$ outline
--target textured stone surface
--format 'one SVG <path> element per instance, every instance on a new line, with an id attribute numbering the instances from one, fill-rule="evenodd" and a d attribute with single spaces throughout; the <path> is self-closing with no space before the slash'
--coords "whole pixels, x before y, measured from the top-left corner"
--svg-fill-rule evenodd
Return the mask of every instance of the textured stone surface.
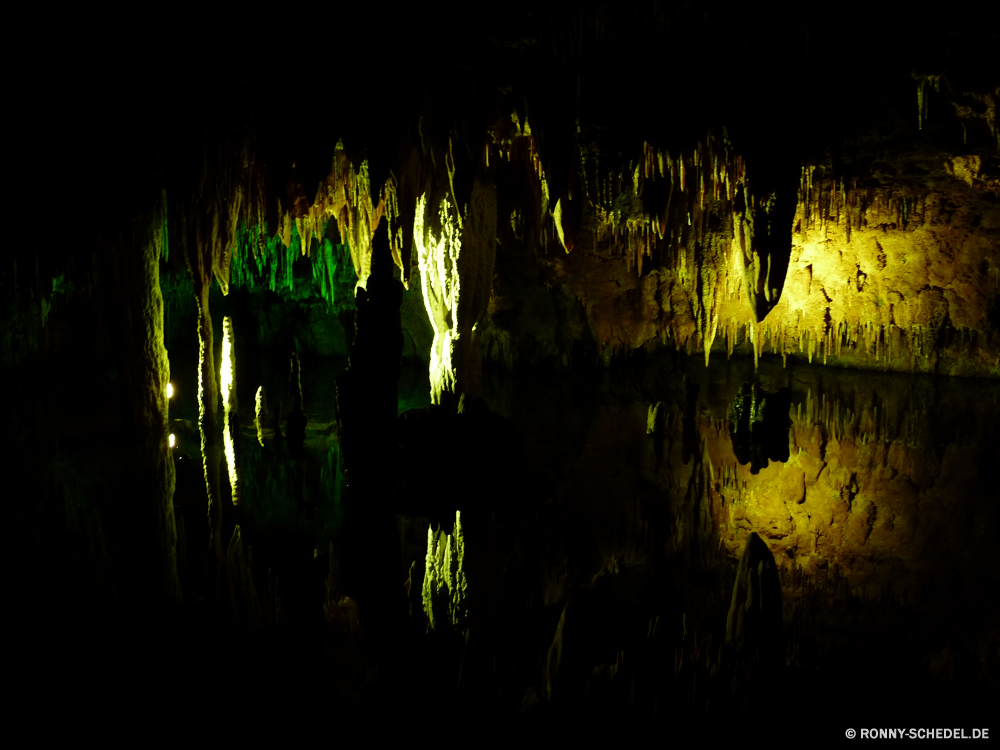
<path id="1" fill-rule="evenodd" d="M 753 531 L 748 538 L 738 568 L 726 624 L 726 643 L 735 647 L 739 652 L 749 655 L 755 652 L 766 658 L 771 658 L 779 651 L 782 638 L 782 619 L 781 586 L 773 555 L 757 533 Z"/>
<path id="2" fill-rule="evenodd" d="M 516 286 L 499 276 L 491 309 L 507 343 L 531 339 L 534 325 L 554 330 L 542 290 L 558 284 L 585 310 L 588 332 L 600 349 L 632 350 L 661 344 L 694 352 L 709 349 L 778 354 L 845 367 L 994 377 L 1000 374 L 1000 334 L 996 320 L 1000 207 L 992 182 L 960 180 L 948 151 L 925 146 L 899 152 L 887 146 L 874 157 L 858 149 L 852 158 L 874 160 L 868 186 L 854 187 L 830 178 L 831 167 L 806 165 L 794 221 L 791 255 L 780 298 L 762 322 L 755 321 L 731 265 L 732 233 L 725 223 L 713 229 L 707 224 L 696 254 L 693 243 L 666 253 L 664 265 L 648 262 L 642 271 L 613 242 L 586 235 L 570 256 L 543 255 L 535 272 L 518 272 Z M 504 357 L 533 359 L 532 347 L 508 343 Z M 577 329 L 569 343 L 552 342 L 566 351 L 584 337 Z M 526 313 L 536 298 L 544 303 L 533 316 Z M 502 312 L 523 309 L 522 318 Z"/>

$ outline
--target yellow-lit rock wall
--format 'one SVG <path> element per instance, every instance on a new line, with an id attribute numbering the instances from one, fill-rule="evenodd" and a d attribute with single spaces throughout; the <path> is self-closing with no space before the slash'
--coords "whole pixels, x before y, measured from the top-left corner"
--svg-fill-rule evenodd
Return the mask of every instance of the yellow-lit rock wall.
<path id="1" fill-rule="evenodd" d="M 602 239 L 596 228 L 607 219 L 598 207 L 589 220 L 595 231 L 583 233 L 573 253 L 549 252 L 540 258 L 544 285 L 560 284 L 584 308 L 593 337 L 600 348 L 623 351 L 664 344 L 689 352 L 776 354 L 845 367 L 986 377 L 1000 376 L 1000 334 L 996 323 L 1000 281 L 1000 210 L 997 181 L 986 160 L 934 151 L 898 154 L 890 167 L 892 175 L 876 174 L 865 187 L 836 180 L 830 166 L 803 168 L 788 271 L 779 301 L 762 322 L 756 324 L 743 282 L 744 269 L 733 235 L 733 220 L 723 205 L 706 199 L 704 214 L 692 213 L 692 229 L 658 242 L 657 236 L 620 243 L 614 238 Z M 500 291 L 492 307 L 500 310 L 517 306 Z M 660 262 L 642 261 L 644 240 Z"/>
<path id="2" fill-rule="evenodd" d="M 988 416 L 998 396 L 991 382 L 936 386 L 931 378 L 829 370 L 816 366 L 781 368 L 780 362 L 761 363 L 761 379 L 770 391 L 787 384 L 793 392 L 789 438 L 790 460 L 771 463 L 757 474 L 736 461 L 726 416 L 731 399 L 741 380 L 753 374 L 752 364 L 741 369 L 714 362 L 701 376 L 697 359 L 687 363 L 688 379 L 701 387 L 686 443 L 683 387 L 670 379 L 647 390 L 663 397 L 665 416 L 662 439 L 646 434 L 648 402 L 641 397 L 608 399 L 582 424 L 574 423 L 565 436 L 555 438 L 572 456 L 561 476 L 552 529 L 572 529 L 548 548 L 561 551 L 551 557 L 546 596 L 556 599 L 567 584 L 586 586 L 593 573 L 655 566 L 659 560 L 697 594 L 688 592 L 688 627 L 709 627 L 712 609 L 727 606 L 732 582 L 699 583 L 700 571 L 733 571 L 752 531 L 760 535 L 776 558 L 781 582 L 786 625 L 793 627 L 810 607 L 820 607 L 812 617 L 836 629 L 857 616 L 859 629 L 874 627 L 884 607 L 929 633 L 925 641 L 932 643 L 951 610 L 971 613 L 964 632 L 973 650 L 995 641 L 996 629 L 982 613 L 995 609 L 993 557 L 1000 520 L 992 478 L 997 431 Z M 831 615 L 837 597 L 847 609 Z M 705 606 L 699 626 L 697 607 Z"/>

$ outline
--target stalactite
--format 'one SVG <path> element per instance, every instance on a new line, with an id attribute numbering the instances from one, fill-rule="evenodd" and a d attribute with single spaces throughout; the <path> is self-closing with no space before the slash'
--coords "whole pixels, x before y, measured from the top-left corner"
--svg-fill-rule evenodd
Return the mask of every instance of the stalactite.
<path id="1" fill-rule="evenodd" d="M 308 235 L 303 235 L 303 255 L 308 252 L 310 238 L 328 217 L 336 220 L 339 233 L 349 248 L 359 286 L 365 287 L 371 271 L 371 242 L 375 230 L 387 210 L 387 204 L 391 204 L 391 211 L 399 210 L 395 195 L 395 180 L 392 176 L 389 186 L 378 186 L 379 204 L 373 205 L 371 187 L 369 183 L 367 160 L 356 171 L 347 155 L 342 142 L 338 142 L 335 150 L 330 174 L 318 189 L 315 202 L 309 207 L 308 221 L 302 222 Z M 282 236 L 286 246 L 291 244 L 291 222 L 287 213 L 285 219 L 287 227 Z M 393 257 L 398 267 L 403 270 L 398 245 L 394 245 Z M 390 222 L 398 218 L 397 214 L 390 214 Z"/>

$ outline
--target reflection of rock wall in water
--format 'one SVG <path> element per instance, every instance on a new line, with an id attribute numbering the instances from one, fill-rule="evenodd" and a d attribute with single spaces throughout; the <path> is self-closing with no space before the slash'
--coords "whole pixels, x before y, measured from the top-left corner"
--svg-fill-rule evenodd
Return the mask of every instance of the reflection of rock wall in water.
<path id="1" fill-rule="evenodd" d="M 729 436 L 728 407 L 752 360 L 687 374 L 702 386 L 693 418 L 697 449 L 685 456 L 683 388 L 679 374 L 645 385 L 649 400 L 611 401 L 595 408 L 585 425 L 573 427 L 578 444 L 566 466 L 564 495 L 572 528 L 586 530 L 593 542 L 573 540 L 578 565 L 593 572 L 617 560 L 618 565 L 649 565 L 666 555 L 668 570 L 690 591 L 685 596 L 689 628 L 717 627 L 724 622 L 738 561 L 752 533 L 758 534 L 772 552 L 781 582 L 786 635 L 807 623 L 820 641 L 838 632 L 869 633 L 874 628 L 905 627 L 922 657 L 930 660 L 932 644 L 957 636 L 971 652 L 990 644 L 988 617 L 998 580 L 993 568 L 999 519 L 992 474 L 998 436 L 996 384 L 970 380 L 959 385 L 906 376 L 849 373 L 809 367 L 783 370 L 780 363 L 761 363 L 760 378 L 768 391 L 791 386 L 791 427 L 788 434 L 789 458 L 753 474 L 749 465 L 739 465 Z M 662 401 L 663 436 L 661 442 L 646 434 L 650 403 Z"/>
<path id="2" fill-rule="evenodd" d="M 780 651 L 782 636 L 782 613 L 780 584 L 774 558 L 767 546 L 756 532 L 751 532 L 740 560 L 726 624 L 726 643 L 745 653 L 756 652 L 763 656 L 771 657 Z"/>

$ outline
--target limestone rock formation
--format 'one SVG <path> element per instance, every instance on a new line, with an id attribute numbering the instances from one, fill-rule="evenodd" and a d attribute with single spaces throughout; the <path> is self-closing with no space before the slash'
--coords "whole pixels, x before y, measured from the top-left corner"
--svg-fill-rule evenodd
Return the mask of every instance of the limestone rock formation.
<path id="1" fill-rule="evenodd" d="M 663 402 L 659 402 L 650 406 L 648 411 L 646 431 L 648 435 L 660 436 L 664 428 L 664 423 L 666 415 L 666 410 Z"/>
<path id="2" fill-rule="evenodd" d="M 781 585 L 773 554 L 757 533 L 753 532 L 749 537 L 740 560 L 726 624 L 726 643 L 745 655 L 757 654 L 765 658 L 773 658 L 781 643 L 782 631 L 782 606 Z"/>

